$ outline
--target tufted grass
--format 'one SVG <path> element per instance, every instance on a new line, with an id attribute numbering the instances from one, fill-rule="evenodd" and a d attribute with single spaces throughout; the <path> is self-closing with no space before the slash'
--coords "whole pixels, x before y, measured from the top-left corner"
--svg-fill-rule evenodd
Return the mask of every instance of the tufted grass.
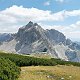
<path id="1" fill-rule="evenodd" d="M 71 66 L 67 66 L 63 65 L 64 66 L 60 65 L 56 65 L 58 66 L 33 66 L 25 67 L 21 67 L 21 72 L 20 76 L 18 80 L 80 80 L 80 67 Z"/>

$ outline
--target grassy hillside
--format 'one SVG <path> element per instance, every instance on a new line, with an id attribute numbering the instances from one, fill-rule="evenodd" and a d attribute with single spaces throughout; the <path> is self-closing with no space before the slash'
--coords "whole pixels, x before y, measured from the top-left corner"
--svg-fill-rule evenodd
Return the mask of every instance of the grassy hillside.
<path id="1" fill-rule="evenodd" d="M 29 56 L 24 55 L 12 54 L 1 52 L 0 53 L 0 59 L 1 59 L 3 58 L 12 62 L 12 65 L 16 64 L 15 66 L 21 67 L 21 74 L 18 80 L 80 80 L 80 75 L 79 77 L 80 71 L 80 63 L 75 62 L 65 61 L 59 59 L 49 58 L 44 57 L 43 59 L 43 57 L 39 58 L 40 57 L 36 58 L 38 57 L 34 57 L 27 55 Z M 1 80 L 10 80 L 8 79 L 0 79 Z M 6 69 L 4 70 L 8 70 L 5 68 L 5 65 L 2 66 Z M 8 69 L 10 69 L 11 66 L 9 65 Z M 2 77 L 2 73 L 1 76 L 2 78 L 5 74 L 4 73 Z M 14 66 L 12 70 L 15 69 Z M 14 79 L 9 79 L 12 80 L 16 80 Z M 3 62 L 4 64 L 6 63 L 4 62 Z M 16 69 L 18 70 L 17 67 Z M 9 76 L 8 74 L 7 77 Z M 0 62 L 1 64 L 1 60 Z"/>
<path id="2" fill-rule="evenodd" d="M 18 80 L 80 80 L 80 67 L 68 66 L 63 66 L 57 65 L 59 66 L 33 66 L 25 67 L 21 67 L 21 74 Z"/>

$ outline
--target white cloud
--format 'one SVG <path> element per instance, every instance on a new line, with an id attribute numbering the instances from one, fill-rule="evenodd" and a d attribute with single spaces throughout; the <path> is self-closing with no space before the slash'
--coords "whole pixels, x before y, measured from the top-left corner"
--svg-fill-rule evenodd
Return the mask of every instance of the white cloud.
<path id="1" fill-rule="evenodd" d="M 2 18 L 0 18 L 2 20 L 4 18 L 4 20 L 6 20 L 6 21 L 9 20 L 8 22 L 12 22 L 13 23 L 17 21 L 21 21 L 22 20 L 23 21 L 24 20 L 25 21 L 26 20 L 26 21 L 33 20 L 33 21 L 46 21 L 46 20 L 51 21 L 52 20 L 52 21 L 59 20 L 59 19 L 62 19 L 63 15 L 62 15 L 62 12 L 59 12 L 58 14 L 54 14 L 50 11 L 47 10 L 45 12 L 44 10 L 40 10 L 36 8 L 24 8 L 21 5 L 19 8 L 18 6 L 12 6 L 12 7 L 6 9 L 7 9 L 0 12 Z M 10 19 L 8 19 L 9 17 Z M 56 16 L 56 17 L 55 17 Z M 7 20 L 6 19 L 7 19 Z"/>
<path id="2" fill-rule="evenodd" d="M 49 6 L 50 5 L 50 1 L 48 1 L 44 3 L 44 6 Z"/>
<path id="3" fill-rule="evenodd" d="M 4 10 L 0 11 L 0 32 L 17 32 L 18 28 L 25 24 L 26 24 L 30 21 L 41 23 L 41 22 L 46 21 L 48 24 L 48 22 L 59 21 L 65 20 L 65 18 L 67 18 L 71 16 L 79 16 L 80 18 L 80 10 L 76 10 L 68 11 L 64 10 L 59 12 L 54 13 L 48 10 L 40 10 L 36 8 L 25 8 L 22 6 L 17 6 L 15 5 L 11 7 Z M 80 34 L 80 21 L 79 21 L 74 24 L 69 25 L 69 27 L 65 26 L 57 25 L 49 26 L 51 25 L 44 25 L 44 29 L 45 27 L 49 29 L 52 28 L 59 30 L 59 31 L 64 33 L 67 37 L 73 37 L 71 38 L 76 37 L 77 37 L 78 34 Z"/>
<path id="4" fill-rule="evenodd" d="M 24 21 L 31 21 L 29 20 L 36 21 L 58 21 L 63 20 L 67 17 L 72 16 L 80 16 L 80 10 L 66 11 L 65 10 L 55 13 L 52 12 L 48 10 L 44 11 L 45 10 L 40 10 L 36 8 L 25 8 L 22 6 L 17 6 L 15 5 L 11 7 L 6 9 L 7 10 L 0 11 L 0 21 L 2 21 L 14 23 L 21 21 L 21 22 Z"/>
<path id="5" fill-rule="evenodd" d="M 63 15 L 60 15 L 63 13 L 59 12 L 59 14 L 57 13 L 58 14 L 54 13 L 54 15 L 51 11 L 45 10 L 47 11 L 36 9 L 38 8 L 25 8 L 22 6 L 17 6 L 15 5 L 9 8 L 5 8 L 7 9 L 0 11 L 0 32 L 12 32 L 10 31 L 14 32 L 18 32 L 12 28 L 15 26 L 18 26 L 18 29 L 21 25 L 26 24 L 28 24 L 26 23 L 30 21 L 30 20 L 34 22 L 47 21 L 53 21 L 62 20 L 63 19 Z"/>
<path id="6" fill-rule="evenodd" d="M 80 8 L 79 10 L 67 11 L 66 10 L 66 15 L 69 16 L 80 16 Z"/>

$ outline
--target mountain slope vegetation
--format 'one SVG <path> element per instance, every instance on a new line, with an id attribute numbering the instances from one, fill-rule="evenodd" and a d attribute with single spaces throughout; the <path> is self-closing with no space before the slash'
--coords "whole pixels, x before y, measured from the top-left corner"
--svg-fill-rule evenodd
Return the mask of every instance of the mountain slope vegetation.
<path id="1" fill-rule="evenodd" d="M 35 80 L 35 78 L 38 78 L 38 80 L 61 80 L 59 79 L 63 80 L 60 78 L 65 78 L 65 80 L 76 80 L 80 79 L 80 77 L 77 75 L 76 77 L 73 73 L 71 76 L 71 73 L 65 72 L 63 74 L 64 69 L 63 71 L 64 68 L 66 72 L 68 69 L 68 71 L 73 67 L 71 66 L 76 66 L 71 70 L 76 71 L 80 70 L 80 63 L 76 62 L 64 61 L 59 59 L 51 58 L 38 58 L 25 55 L 14 54 L 8 53 L 0 52 L 0 72 L 1 70 L 0 75 L 0 80 L 16 80 L 19 76 L 19 79 L 17 80 L 23 80 L 21 79 L 26 80 L 26 79 L 31 80 Z M 73 79 L 68 79 L 70 75 L 71 77 L 72 75 Z M 20 72 L 20 68 L 18 67 L 21 67 L 21 75 Z M 59 69 L 62 68 L 61 70 Z M 58 72 L 59 70 L 59 74 Z M 42 66 L 44 67 L 41 67 Z"/>
<path id="2" fill-rule="evenodd" d="M 14 63 L 8 59 L 5 59 L 0 57 L 0 80 L 16 80 L 19 76 L 20 72 L 20 68 L 15 65 L 15 63 Z"/>
<path id="3" fill-rule="evenodd" d="M 51 59 L 43 58 L 38 58 L 25 55 L 21 55 L 15 54 L 5 53 L 1 52 L 0 55 L 0 59 L 2 57 L 6 59 L 8 59 L 15 63 L 16 65 L 21 67 L 26 66 L 33 66 L 31 65 L 38 66 L 49 66 L 62 65 L 69 65 L 80 66 L 80 63 L 76 62 L 64 61 L 60 59 L 50 58 Z"/>

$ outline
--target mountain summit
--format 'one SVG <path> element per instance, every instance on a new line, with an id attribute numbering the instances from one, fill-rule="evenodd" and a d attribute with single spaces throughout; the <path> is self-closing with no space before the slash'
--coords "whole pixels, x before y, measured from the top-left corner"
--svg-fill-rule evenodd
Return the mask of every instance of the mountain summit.
<path id="1" fill-rule="evenodd" d="M 80 45 L 77 45 L 79 44 L 73 42 L 69 39 L 66 39 L 66 38 L 63 33 L 60 32 L 54 29 L 48 30 L 49 29 L 45 30 L 42 27 L 36 23 L 34 23 L 30 21 L 28 24 L 20 28 L 19 29 L 17 33 L 15 34 L 13 38 L 5 42 L 4 40 L 0 46 L 0 50 L 3 50 L 9 52 L 15 52 L 19 54 L 28 54 L 37 53 L 41 53 L 43 54 L 44 52 L 49 54 L 53 57 L 56 58 L 60 58 L 60 59 L 73 61 L 80 62 Z"/>

